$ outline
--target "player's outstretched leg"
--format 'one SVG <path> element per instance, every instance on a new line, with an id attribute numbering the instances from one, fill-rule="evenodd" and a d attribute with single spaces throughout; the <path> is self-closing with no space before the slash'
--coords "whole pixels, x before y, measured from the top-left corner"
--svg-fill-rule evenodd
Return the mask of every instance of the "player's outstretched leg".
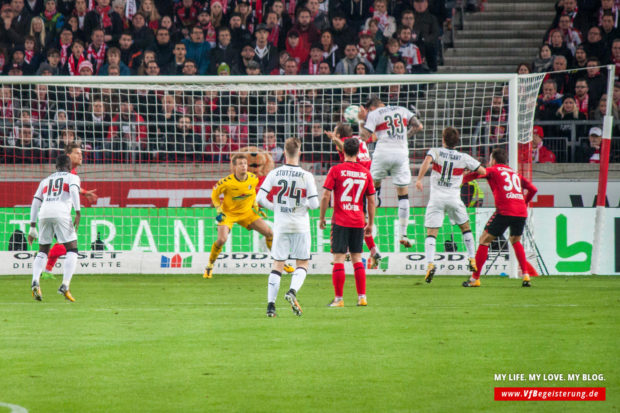
<path id="1" fill-rule="evenodd" d="M 276 270 L 272 270 L 269 276 L 268 281 L 268 297 L 267 317 L 276 317 L 275 307 L 275 303 L 280 286 L 281 276 L 281 272 Z"/>
<path id="2" fill-rule="evenodd" d="M 47 263 L 44 271 L 42 275 L 43 279 L 55 279 L 54 274 L 53 276 L 52 271 L 59 257 L 66 254 L 66 249 L 64 245 L 60 243 L 57 243 L 51 248 L 48 254 Z"/>
<path id="3" fill-rule="evenodd" d="M 368 263 L 368 269 L 375 269 L 379 267 L 382 258 L 376 245 L 373 236 L 364 237 L 365 243 L 370 252 Z"/>
<path id="4" fill-rule="evenodd" d="M 285 298 L 287 302 L 291 305 L 292 310 L 297 316 L 301 316 L 302 314 L 302 310 L 300 305 L 296 297 L 296 293 L 297 293 L 295 289 L 291 288 L 285 295 Z"/>
<path id="5" fill-rule="evenodd" d="M 332 273 L 332 279 L 334 287 L 335 295 L 335 299 L 328 305 L 331 307 L 344 307 L 343 296 L 343 292 L 345 280 L 346 276 L 344 267 L 344 263 L 334 263 Z"/>
<path id="6" fill-rule="evenodd" d="M 412 242 L 408 239 L 407 234 L 407 230 L 410 212 L 410 204 L 408 194 L 404 194 L 402 195 L 398 195 L 398 211 L 400 234 L 400 244 L 407 248 L 411 248 Z"/>
<path id="7" fill-rule="evenodd" d="M 366 275 L 364 265 L 362 262 L 356 262 L 353 264 L 354 270 L 355 282 L 358 295 L 358 299 L 357 306 L 367 306 L 366 289 Z"/>
<path id="8" fill-rule="evenodd" d="M 476 272 L 478 268 L 476 264 L 475 254 L 476 252 L 475 247 L 475 243 L 473 235 L 471 230 L 464 230 L 463 233 L 463 240 L 465 244 L 468 256 L 468 269 L 472 272 Z"/>
<path id="9" fill-rule="evenodd" d="M 429 234 L 425 240 L 425 253 L 427 264 L 427 269 L 425 277 L 425 283 L 431 283 L 435 273 L 436 269 L 434 262 L 434 258 L 436 249 L 436 236 Z"/>
<path id="10" fill-rule="evenodd" d="M 213 274 L 213 270 L 214 264 L 222 250 L 223 246 L 224 245 L 220 246 L 215 241 L 212 245 L 209 259 L 209 263 L 207 265 L 203 274 L 203 278 L 207 278 L 208 279 L 212 278 Z"/>
<path id="11" fill-rule="evenodd" d="M 531 283 L 530 280 L 528 263 L 526 257 L 524 248 L 520 241 L 516 241 L 512 243 L 515 253 L 516 257 L 518 261 L 523 274 L 522 283 L 522 287 L 531 287 Z"/>
<path id="12" fill-rule="evenodd" d="M 42 295 L 40 287 L 40 280 L 41 274 L 47 260 L 48 256 L 45 252 L 39 251 L 35 257 L 33 264 L 33 274 L 31 287 L 32 291 L 32 295 L 34 299 L 38 301 L 42 301 Z"/>
<path id="13" fill-rule="evenodd" d="M 473 273 L 469 280 L 463 282 L 463 287 L 480 287 L 480 273 L 488 256 L 489 245 L 484 245 L 480 244 L 478 248 L 475 259 L 477 269 Z"/>
<path id="14" fill-rule="evenodd" d="M 58 293 L 64 296 L 68 300 L 75 303 L 75 300 L 71 294 L 69 288 L 71 280 L 76 268 L 77 264 L 77 249 L 68 249 L 66 255 L 64 266 L 63 277 L 63 281 L 61 285 L 58 290 Z"/>

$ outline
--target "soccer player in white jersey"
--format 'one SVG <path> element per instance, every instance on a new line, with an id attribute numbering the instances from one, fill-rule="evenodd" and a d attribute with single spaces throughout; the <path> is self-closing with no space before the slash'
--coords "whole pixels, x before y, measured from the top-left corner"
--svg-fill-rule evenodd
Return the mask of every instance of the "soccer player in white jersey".
<path id="1" fill-rule="evenodd" d="M 79 201 L 80 187 L 80 178 L 70 172 L 71 164 L 70 158 L 63 153 L 56 160 L 56 172 L 41 181 L 33 198 L 30 217 L 30 228 L 28 238 L 30 244 L 39 237 L 39 251 L 35 258 L 33 265 L 32 292 L 34 298 L 39 301 L 43 300 L 39 281 L 46 262 L 48 253 L 55 234 L 59 243 L 63 243 L 67 251 L 64 266 L 63 280 L 58 292 L 71 302 L 75 301 L 70 292 L 69 286 L 77 264 L 77 238 L 76 231 L 79 225 L 80 217 L 80 205 Z M 72 206 L 76 213 L 75 220 L 71 223 L 71 212 Z M 37 217 L 39 221 L 39 234 L 36 228 Z"/>
<path id="2" fill-rule="evenodd" d="M 301 141 L 296 138 L 288 138 L 285 143 L 285 152 L 286 164 L 271 171 L 265 179 L 257 195 L 257 201 L 264 207 L 274 211 L 274 235 L 271 253 L 273 260 L 272 270 L 269 276 L 268 285 L 268 298 L 267 317 L 276 317 L 276 310 L 275 303 L 280 286 L 281 276 L 286 259 L 296 259 L 296 268 L 292 275 L 290 287 L 284 298 L 289 302 L 294 313 L 298 316 L 302 316 L 302 309 L 297 299 L 297 295 L 305 279 L 309 262 L 311 241 L 308 209 L 315 209 L 319 207 L 318 195 L 315 180 L 311 173 L 302 169 L 299 165 Z M 268 199 L 268 194 L 274 189 L 273 202 Z"/>
<path id="3" fill-rule="evenodd" d="M 380 206 L 380 195 L 381 181 L 390 175 L 397 190 L 398 199 L 399 217 L 400 243 L 407 248 L 411 247 L 412 243 L 407 236 L 407 230 L 410 212 L 410 204 L 408 194 L 408 188 L 411 181 L 411 171 L 409 163 L 408 138 L 417 132 L 423 129 L 423 125 L 416 117 L 414 113 L 406 108 L 398 106 L 386 106 L 379 98 L 373 97 L 359 110 L 358 117 L 362 126 L 360 133 L 363 140 L 372 141 L 376 136 L 376 144 L 372 160 L 370 171 L 374 181 L 378 204 Z"/>
<path id="4" fill-rule="evenodd" d="M 416 182 L 417 191 L 423 191 L 423 184 L 422 180 L 428 170 L 432 166 L 430 181 L 430 199 L 426 209 L 425 222 L 427 233 L 425 244 L 425 254 L 427 263 L 426 282 L 430 283 L 435 273 L 434 257 L 436 249 L 436 238 L 444 220 L 444 215 L 447 213 L 451 221 L 459 226 L 461 230 L 469 259 L 469 271 L 476 271 L 475 256 L 475 242 L 470 228 L 468 212 L 460 196 L 460 189 L 465 170 L 474 171 L 484 176 L 486 170 L 479 162 L 467 154 L 459 152 L 454 149 L 458 144 L 460 139 L 459 133 L 454 127 L 448 127 L 443 130 L 442 137 L 443 148 L 432 148 L 428 151 L 420 169 Z"/>

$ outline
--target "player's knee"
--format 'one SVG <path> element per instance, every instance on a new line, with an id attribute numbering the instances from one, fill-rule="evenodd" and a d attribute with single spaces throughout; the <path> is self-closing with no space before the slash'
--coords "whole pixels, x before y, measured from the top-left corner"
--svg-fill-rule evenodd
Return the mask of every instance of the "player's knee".
<path id="1" fill-rule="evenodd" d="M 510 243 L 513 244 L 514 244 L 520 241 L 521 237 L 522 236 L 510 236 L 509 239 Z"/>

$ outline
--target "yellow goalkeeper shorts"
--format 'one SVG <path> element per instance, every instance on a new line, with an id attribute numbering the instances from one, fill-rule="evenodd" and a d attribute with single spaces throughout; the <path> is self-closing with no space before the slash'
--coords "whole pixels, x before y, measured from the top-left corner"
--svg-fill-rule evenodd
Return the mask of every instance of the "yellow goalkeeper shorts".
<path id="1" fill-rule="evenodd" d="M 261 218 L 260 216 L 251 209 L 247 213 L 236 215 L 231 215 L 225 214 L 225 218 L 220 222 L 219 221 L 218 225 L 223 225 L 228 227 L 231 229 L 235 223 L 247 229 L 252 223 Z"/>

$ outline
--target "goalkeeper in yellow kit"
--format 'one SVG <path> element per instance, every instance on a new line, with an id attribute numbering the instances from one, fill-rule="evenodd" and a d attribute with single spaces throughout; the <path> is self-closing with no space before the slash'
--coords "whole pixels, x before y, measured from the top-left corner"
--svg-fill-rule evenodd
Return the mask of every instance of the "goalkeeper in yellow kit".
<path id="1" fill-rule="evenodd" d="M 203 278 L 212 278 L 214 264 L 228 238 L 232 228 L 235 223 L 249 230 L 256 230 L 265 237 L 267 246 L 271 250 L 273 238 L 273 232 L 270 226 L 262 219 L 266 215 L 259 209 L 256 199 L 256 192 L 259 181 L 255 174 L 248 172 L 248 164 L 246 154 L 239 153 L 232 156 L 233 173 L 222 179 L 216 184 L 212 191 L 212 202 L 218 213 L 216 218 L 218 222 L 217 229 L 217 239 L 212 245 L 208 264 L 205 269 Z M 286 272 L 293 272 L 293 268 L 285 265 Z"/>

